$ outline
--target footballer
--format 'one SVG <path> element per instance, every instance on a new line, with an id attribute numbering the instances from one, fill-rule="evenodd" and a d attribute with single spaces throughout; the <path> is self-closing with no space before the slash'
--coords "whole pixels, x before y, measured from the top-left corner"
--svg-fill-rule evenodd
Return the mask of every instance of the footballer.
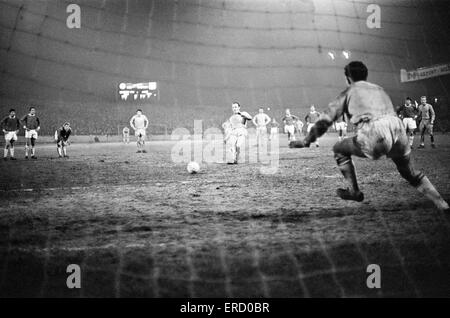
<path id="1" fill-rule="evenodd" d="M 407 97 L 405 101 L 405 104 L 400 108 L 398 113 L 399 117 L 400 118 L 401 118 L 406 129 L 406 133 L 408 134 L 409 142 L 410 147 L 413 148 L 414 137 L 414 133 L 417 127 L 416 122 L 416 120 L 418 116 L 418 110 L 416 106 L 412 104 L 412 102 L 411 98 Z"/>
<path id="2" fill-rule="evenodd" d="M 248 133 L 246 128 L 247 122 L 252 120 L 252 116 L 246 112 L 242 112 L 240 106 L 239 102 L 232 102 L 232 109 L 233 115 L 229 119 L 230 125 L 231 127 L 229 136 L 227 140 L 227 154 L 230 156 L 227 156 L 227 164 L 237 164 L 241 150 L 244 145 L 245 139 Z"/>
<path id="3" fill-rule="evenodd" d="M 65 122 L 62 126 L 55 131 L 55 139 L 57 146 L 57 150 L 59 157 L 60 158 L 64 156 L 64 157 L 68 158 L 67 151 L 67 149 L 68 141 L 72 131 L 69 122 Z"/>
<path id="4" fill-rule="evenodd" d="M 449 205 L 441 196 L 430 181 L 424 174 L 413 169 L 410 158 L 411 150 L 405 128 L 402 121 L 397 115 L 391 100 L 382 87 L 367 81 L 368 73 L 367 67 L 360 61 L 352 61 L 345 68 L 345 74 L 348 86 L 335 100 L 331 102 L 326 110 L 312 128 L 304 140 L 291 142 L 289 146 L 293 148 L 309 147 L 317 138 L 323 135 L 332 124 L 336 120 L 344 114 L 356 128 L 356 136 L 346 138 L 336 143 L 333 148 L 335 160 L 348 185 L 348 189 L 337 189 L 337 195 L 344 200 L 364 201 L 364 196 L 358 186 L 355 169 L 351 155 L 373 159 L 377 159 L 385 155 L 393 160 L 401 176 L 421 193 L 435 204 L 438 209 L 449 212 Z"/>
<path id="5" fill-rule="evenodd" d="M 432 148 L 436 148 L 434 141 L 433 127 L 435 119 L 435 113 L 432 105 L 427 103 L 426 96 L 421 96 L 421 103 L 418 108 L 419 108 L 419 115 L 420 121 L 419 128 L 421 136 L 420 137 L 420 143 L 419 148 L 425 148 L 424 140 L 425 142 L 425 133 L 428 132 L 430 136 L 430 139 Z"/>
<path id="6" fill-rule="evenodd" d="M 284 131 L 288 136 L 288 141 L 294 141 L 296 140 L 295 135 L 295 123 L 298 119 L 298 117 L 290 113 L 290 109 L 286 109 L 285 114 L 285 115 L 282 120 L 284 124 Z"/>
<path id="7" fill-rule="evenodd" d="M 334 127 L 335 129 L 338 133 L 338 137 L 339 141 L 341 141 L 346 137 L 347 133 L 347 124 L 344 117 L 346 116 L 343 116 L 339 118 L 334 122 Z"/>
<path id="8" fill-rule="evenodd" d="M 315 106 L 311 104 L 310 111 L 305 117 L 305 120 L 307 124 L 307 133 L 309 133 L 312 128 L 317 121 L 319 120 L 320 114 L 319 112 L 315 110 Z M 317 140 L 315 141 L 316 147 L 319 147 L 319 144 Z"/>
<path id="9" fill-rule="evenodd" d="M 262 138 L 266 138 L 267 136 L 267 125 L 271 122 L 271 118 L 266 114 L 264 113 L 264 109 L 260 107 L 258 114 L 253 117 L 252 121 L 253 123 L 256 127 L 256 136 L 258 141 Z"/>
<path id="10" fill-rule="evenodd" d="M 275 120 L 277 119 L 273 118 L 271 123 L 269 124 L 270 132 L 269 139 L 272 140 L 278 137 L 279 129 L 279 123 Z"/>
<path id="11" fill-rule="evenodd" d="M 4 160 L 7 160 L 8 152 L 10 153 L 10 160 L 16 160 L 14 153 L 14 144 L 17 139 L 17 135 L 19 132 L 20 126 L 20 122 L 16 115 L 15 109 L 10 109 L 8 116 L 3 119 L 1 123 L 1 127 L 4 133 L 5 142 L 4 155 Z"/>
<path id="12" fill-rule="evenodd" d="M 146 129 L 147 129 L 149 122 L 146 116 L 143 114 L 141 109 L 138 109 L 135 115 L 131 118 L 130 123 L 131 128 L 135 131 L 135 135 L 137 138 L 137 153 L 146 153 L 146 150 L 144 149 L 143 148 L 145 144 Z"/>
<path id="13" fill-rule="evenodd" d="M 23 127 L 25 131 L 25 159 L 28 159 L 29 151 L 31 145 L 31 159 L 38 159 L 35 155 L 35 144 L 38 137 L 38 133 L 40 129 L 40 120 L 36 115 L 36 111 L 35 107 L 29 107 L 29 113 L 21 118 L 21 122 L 23 123 Z"/>
<path id="14" fill-rule="evenodd" d="M 130 129 L 126 126 L 125 126 L 122 131 L 123 135 L 123 143 L 128 144 L 130 139 Z"/>

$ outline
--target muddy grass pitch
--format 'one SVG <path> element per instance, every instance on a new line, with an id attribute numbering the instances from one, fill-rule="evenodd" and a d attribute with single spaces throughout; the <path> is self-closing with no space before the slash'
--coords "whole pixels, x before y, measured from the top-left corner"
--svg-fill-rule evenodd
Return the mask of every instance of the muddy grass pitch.
<path id="1" fill-rule="evenodd" d="M 344 182 L 335 164 L 331 148 L 337 137 L 331 134 L 324 137 L 319 148 L 289 149 L 284 135 L 280 143 L 278 171 L 272 175 L 261 174 L 259 164 L 245 163 L 239 165 L 203 164 L 199 173 L 191 176 L 186 170 L 186 164 L 173 164 L 170 154 L 174 142 L 148 142 L 146 154 L 136 154 L 134 144 L 72 144 L 69 148 L 70 159 L 57 159 L 54 145 L 38 145 L 38 160 L 24 160 L 21 146 L 16 151 L 19 161 L 0 161 L 0 297 L 350 297 L 450 297 L 450 218 L 436 209 L 400 177 L 391 161 L 384 159 L 377 161 L 354 159 L 365 198 L 363 203 L 344 202 L 336 197 L 335 192 Z M 425 172 L 446 200 L 450 202 L 450 136 L 437 136 L 438 149 L 413 150 L 414 167 Z M 66 285 L 68 264 L 78 264 L 81 269 L 81 289 L 69 289 Z M 366 286 L 368 264 L 378 264 L 381 270 L 381 289 L 371 289 Z"/>

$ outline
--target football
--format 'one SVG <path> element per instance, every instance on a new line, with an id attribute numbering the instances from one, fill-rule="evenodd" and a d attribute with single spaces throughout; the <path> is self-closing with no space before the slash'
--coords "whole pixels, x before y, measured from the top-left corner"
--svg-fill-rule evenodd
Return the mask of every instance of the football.
<path id="1" fill-rule="evenodd" d="M 200 169 L 200 167 L 198 163 L 194 161 L 192 161 L 188 163 L 187 167 L 187 171 L 192 174 L 193 174 L 197 173 Z"/>

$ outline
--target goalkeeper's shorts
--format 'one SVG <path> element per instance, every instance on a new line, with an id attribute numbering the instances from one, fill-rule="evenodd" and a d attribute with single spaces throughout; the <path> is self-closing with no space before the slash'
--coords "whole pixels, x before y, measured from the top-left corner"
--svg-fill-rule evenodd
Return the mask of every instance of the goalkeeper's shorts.
<path id="1" fill-rule="evenodd" d="M 366 156 L 372 159 L 377 159 L 385 155 L 388 157 L 394 157 L 405 156 L 409 154 L 411 150 L 406 132 L 405 127 L 401 119 L 396 116 L 391 115 L 387 115 L 374 119 L 358 123 L 356 137 L 355 141 L 357 145 Z"/>

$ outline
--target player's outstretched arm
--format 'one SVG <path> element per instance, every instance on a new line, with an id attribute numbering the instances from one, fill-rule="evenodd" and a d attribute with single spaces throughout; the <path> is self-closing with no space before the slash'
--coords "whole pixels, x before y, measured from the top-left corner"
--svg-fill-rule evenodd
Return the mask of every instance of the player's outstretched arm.
<path id="1" fill-rule="evenodd" d="M 332 126 L 333 122 L 327 119 L 319 119 L 321 120 L 317 121 L 311 129 L 307 136 L 302 140 L 291 141 L 289 144 L 290 149 L 291 148 L 303 148 L 308 147 L 326 132 L 330 126 Z"/>

